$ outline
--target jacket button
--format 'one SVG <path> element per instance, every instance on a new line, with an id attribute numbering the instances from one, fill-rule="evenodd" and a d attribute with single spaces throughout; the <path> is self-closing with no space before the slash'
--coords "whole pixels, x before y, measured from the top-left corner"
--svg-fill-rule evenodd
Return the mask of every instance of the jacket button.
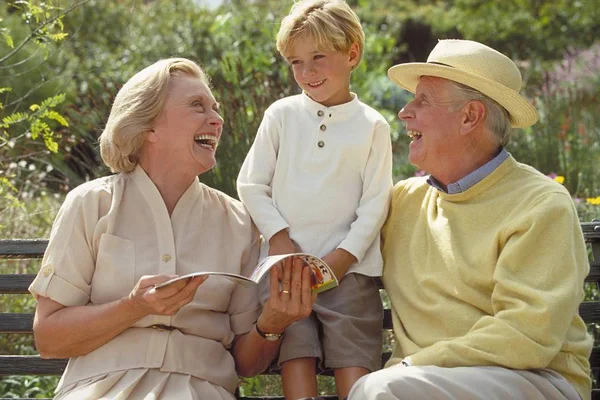
<path id="1" fill-rule="evenodd" d="M 162 257 L 162 261 L 165 262 L 165 263 L 170 261 L 172 257 L 171 256 L 170 254 L 164 254 Z"/>
<path id="2" fill-rule="evenodd" d="M 320 130 L 322 131 L 326 131 L 327 128 L 326 125 L 325 126 L 324 124 L 320 126 Z"/>
<path id="3" fill-rule="evenodd" d="M 325 145 L 326 144 L 322 141 L 319 141 L 318 143 L 318 147 L 323 148 Z"/>
<path id="4" fill-rule="evenodd" d="M 324 111 L 320 110 L 318 110 L 317 114 L 320 118 L 321 117 L 324 115 Z"/>

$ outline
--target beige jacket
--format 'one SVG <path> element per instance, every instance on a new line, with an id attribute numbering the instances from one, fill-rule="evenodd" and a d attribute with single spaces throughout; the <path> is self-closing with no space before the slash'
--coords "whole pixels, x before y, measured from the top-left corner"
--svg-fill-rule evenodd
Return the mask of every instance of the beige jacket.
<path id="1" fill-rule="evenodd" d="M 40 272 L 30 287 L 32 295 L 47 297 L 66 306 L 78 306 L 102 304 L 127 296 L 141 276 L 157 274 L 185 274 L 197 271 L 224 271 L 249 275 L 257 262 L 260 244 L 257 231 L 241 203 L 214 189 L 195 181 L 182 196 L 170 218 L 159 191 L 139 165 L 132 173 L 115 175 L 85 183 L 69 193 L 55 221 Z M 260 311 L 255 288 L 246 289 L 225 279 L 213 276 L 201 285 L 193 301 L 172 317 L 151 315 L 142 319 L 108 343 L 86 355 L 70 359 L 58 388 L 96 375 L 119 370 L 144 367 L 189 374 L 221 386 L 233 393 L 238 382 L 233 359 L 228 350 L 235 335 L 249 332 Z M 147 327 L 153 324 L 171 325 L 179 329 L 171 331 L 158 331 Z"/>

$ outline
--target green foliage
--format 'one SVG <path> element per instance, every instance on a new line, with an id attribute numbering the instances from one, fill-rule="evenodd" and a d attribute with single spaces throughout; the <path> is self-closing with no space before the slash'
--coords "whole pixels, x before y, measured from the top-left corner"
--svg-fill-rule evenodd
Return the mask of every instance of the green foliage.
<path id="1" fill-rule="evenodd" d="M 11 399 L 12 398 L 52 398 L 54 394 L 54 391 L 58 383 L 59 377 L 51 376 L 5 376 L 0 381 L 0 392 L 3 398 Z"/>
<path id="2" fill-rule="evenodd" d="M 554 0 L 550 1 L 542 0 L 506 0 L 499 2 L 476 0 L 456 0 L 448 2 L 447 21 L 453 21 L 457 30 L 466 38 L 473 38 L 505 51 L 515 58 L 528 59 L 533 55 L 546 59 L 555 59 L 561 57 L 564 49 L 574 46 L 589 46 L 596 38 L 597 22 L 600 18 L 600 13 L 595 0 Z"/>
<path id="3" fill-rule="evenodd" d="M 0 210 L 19 205 L 19 193 L 14 190 L 18 183 L 10 180 L 15 176 L 8 173 L 9 165 L 20 157 L 36 157 L 41 150 L 55 153 L 59 150 L 56 138 L 55 125 L 68 126 L 67 119 L 55 109 L 65 100 L 65 95 L 55 94 L 37 104 L 28 92 L 22 93 L 18 88 L 18 81 L 17 88 L 13 86 L 0 88 L 0 93 L 5 97 L 0 103 L 0 171 L 3 175 L 0 185 Z M 5 18 L 0 18 L 0 31 L 5 40 L 6 48 L 0 47 L 0 71 L 8 71 L 9 76 L 19 76 L 23 68 L 30 68 L 32 64 L 43 62 L 54 48 L 54 44 L 68 36 L 63 31 L 64 27 L 62 19 L 66 13 L 75 8 L 77 4 L 64 11 L 57 7 L 53 1 L 39 2 L 21 0 L 8 2 L 4 11 L 10 11 Z M 43 56 L 37 55 L 37 50 L 42 50 Z M 20 17 L 22 24 L 17 24 Z M 30 100 L 34 101 L 27 106 Z M 38 139 L 42 139 L 40 145 Z"/>
<path id="4" fill-rule="evenodd" d="M 532 127 L 518 132 L 509 148 L 518 159 L 524 160 L 546 174 L 555 173 L 565 178 L 564 184 L 572 195 L 584 203 L 586 198 L 594 197 L 600 195 L 600 116 L 597 112 L 600 108 L 600 43 L 584 51 L 566 53 L 562 61 L 556 63 L 545 71 L 545 82 L 534 97 L 540 116 L 540 121 Z M 596 207 L 596 217 L 600 217 L 600 207 Z"/>

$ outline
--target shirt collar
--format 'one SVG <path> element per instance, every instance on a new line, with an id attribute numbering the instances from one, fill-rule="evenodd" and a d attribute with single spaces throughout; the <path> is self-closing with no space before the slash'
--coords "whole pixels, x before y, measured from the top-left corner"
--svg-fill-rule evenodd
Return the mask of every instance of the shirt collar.
<path id="1" fill-rule="evenodd" d="M 508 158 L 509 154 L 504 147 L 502 148 L 499 154 L 487 163 L 455 182 L 449 184 L 446 190 L 444 189 L 442 184 L 431 175 L 428 177 L 427 182 L 433 187 L 449 194 L 455 194 L 464 192 L 478 183 L 488 176 L 504 161 Z"/>
<path id="2" fill-rule="evenodd" d="M 358 96 L 355 93 L 351 92 L 352 100 L 346 103 L 334 106 L 327 107 L 313 100 L 304 91 L 301 96 L 304 105 L 309 112 L 315 117 L 319 119 L 345 120 L 351 116 L 355 115 L 360 107 Z"/>

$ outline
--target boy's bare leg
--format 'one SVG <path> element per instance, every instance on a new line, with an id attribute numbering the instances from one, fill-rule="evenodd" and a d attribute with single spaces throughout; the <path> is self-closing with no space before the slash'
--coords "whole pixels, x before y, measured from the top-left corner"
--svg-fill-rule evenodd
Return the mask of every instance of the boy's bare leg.
<path id="1" fill-rule="evenodd" d="M 304 397 L 311 397 L 317 395 L 317 388 L 315 358 L 310 357 L 298 358 L 289 360 L 281 364 L 282 370 L 281 372 L 284 396 L 286 400 L 295 400 Z"/>
<path id="2" fill-rule="evenodd" d="M 362 367 L 348 367 L 342 368 L 334 369 L 334 373 L 337 393 L 339 399 L 344 399 L 349 393 L 354 383 L 363 376 L 371 372 L 367 369 Z"/>

